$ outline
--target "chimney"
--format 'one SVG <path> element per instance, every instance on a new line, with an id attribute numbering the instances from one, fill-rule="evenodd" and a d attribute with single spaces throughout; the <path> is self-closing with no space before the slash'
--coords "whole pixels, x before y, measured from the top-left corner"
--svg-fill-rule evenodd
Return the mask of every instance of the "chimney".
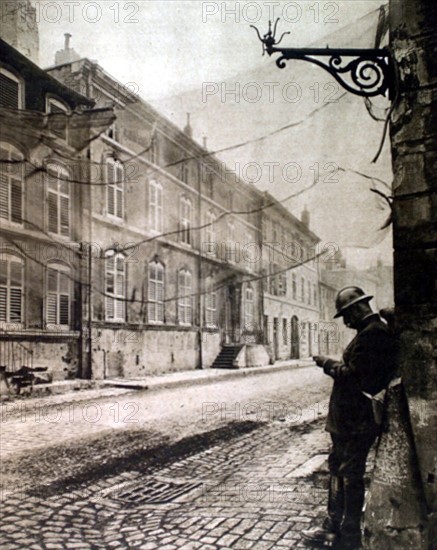
<path id="1" fill-rule="evenodd" d="M 72 36 L 70 33 L 64 33 L 64 50 L 69 50 L 70 48 L 70 40 Z"/>
<path id="2" fill-rule="evenodd" d="M 192 128 L 190 122 L 190 113 L 187 113 L 187 120 L 185 128 L 184 126 L 184 131 L 186 135 L 187 135 L 191 138 L 193 133 Z"/>
<path id="3" fill-rule="evenodd" d="M 310 214 L 308 210 L 307 209 L 306 204 L 301 214 L 301 222 L 308 228 L 309 228 L 310 222 Z"/>
<path id="4" fill-rule="evenodd" d="M 39 13 L 29 0 L 20 0 L 14 7 L 14 2 L 1 2 L 0 11 L 1 9 L 0 24 L 0 38 L 9 44 L 37 65 L 39 64 L 39 38 L 38 17 Z"/>
<path id="5" fill-rule="evenodd" d="M 203 136 L 203 148 L 206 149 L 207 149 L 207 137 L 205 136 Z"/>
<path id="6" fill-rule="evenodd" d="M 70 47 L 70 41 L 73 36 L 69 33 L 64 33 L 64 49 L 56 52 L 55 57 L 55 66 L 64 64 L 71 63 L 80 59 L 79 55 L 74 49 Z"/>

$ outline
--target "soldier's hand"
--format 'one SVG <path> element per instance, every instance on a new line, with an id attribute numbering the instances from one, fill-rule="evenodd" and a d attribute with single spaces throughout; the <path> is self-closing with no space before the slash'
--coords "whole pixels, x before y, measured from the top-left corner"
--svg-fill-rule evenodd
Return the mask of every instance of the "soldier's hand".
<path id="1" fill-rule="evenodd" d="M 328 358 L 324 356 L 313 356 L 313 360 L 315 361 L 317 366 L 323 368 L 324 364 Z"/>

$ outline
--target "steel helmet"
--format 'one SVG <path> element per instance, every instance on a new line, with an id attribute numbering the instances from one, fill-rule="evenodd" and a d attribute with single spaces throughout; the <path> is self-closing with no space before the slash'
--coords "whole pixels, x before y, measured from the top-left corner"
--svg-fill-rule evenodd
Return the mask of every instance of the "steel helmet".
<path id="1" fill-rule="evenodd" d="M 374 297 L 366 294 L 362 288 L 354 286 L 350 286 L 344 288 L 338 292 L 335 302 L 335 305 L 337 312 L 334 316 L 334 318 L 341 317 L 346 309 L 356 303 L 364 301 L 369 301 Z"/>

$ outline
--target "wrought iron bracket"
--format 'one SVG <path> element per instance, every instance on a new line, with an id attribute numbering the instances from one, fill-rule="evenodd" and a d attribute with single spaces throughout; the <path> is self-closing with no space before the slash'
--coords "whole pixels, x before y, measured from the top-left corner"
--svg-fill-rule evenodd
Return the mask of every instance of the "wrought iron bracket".
<path id="1" fill-rule="evenodd" d="M 310 62 L 328 71 L 342 87 L 352 93 L 364 97 L 374 97 L 380 95 L 393 99 L 395 94 L 394 66 L 390 52 L 387 48 L 360 49 L 346 48 L 281 48 L 277 47 L 285 35 L 291 33 L 283 33 L 280 39 L 276 42 L 276 31 L 279 18 L 275 22 L 273 32 L 271 21 L 269 21 L 269 28 L 267 33 L 262 36 L 257 28 L 252 25 L 263 45 L 263 56 L 266 51 L 269 56 L 277 53 L 281 55 L 276 60 L 276 65 L 282 69 L 286 67 L 286 61 L 294 59 Z"/>

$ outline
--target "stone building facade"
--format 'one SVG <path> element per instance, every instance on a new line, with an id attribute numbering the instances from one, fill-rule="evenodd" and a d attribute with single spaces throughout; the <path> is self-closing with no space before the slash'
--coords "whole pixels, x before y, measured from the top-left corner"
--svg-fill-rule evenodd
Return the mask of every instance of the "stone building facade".
<path id="1" fill-rule="evenodd" d="M 260 262 L 248 261 L 248 254 L 244 247 L 247 243 L 260 244 L 260 192 L 230 174 L 216 158 L 192 139 L 190 123 L 182 131 L 161 115 L 144 100 L 130 92 L 94 62 L 74 59 L 49 69 L 49 73 L 72 88 L 95 100 L 98 107 L 114 106 L 116 120 L 113 126 L 90 146 L 91 185 L 86 186 L 87 199 L 84 214 L 84 231 L 90 252 L 87 277 L 91 283 L 91 310 L 87 305 L 84 320 L 89 344 L 83 360 L 93 377 L 138 377 L 157 372 L 210 367 L 224 346 L 255 346 L 260 343 L 259 331 L 254 330 L 261 324 Z M 268 361 L 265 354 L 255 364 Z"/>
<path id="2" fill-rule="evenodd" d="M 102 116 L 111 123 L 113 116 L 111 110 L 97 113 L 92 110 L 93 102 L 63 85 L 35 65 L 25 56 L 4 41 L 0 39 L 0 112 L 1 120 L 0 143 L 0 244 L 1 248 L 0 307 L 0 362 L 3 369 L 15 371 L 24 366 L 45 367 L 49 365 L 53 378 L 75 377 L 80 369 L 79 352 L 82 340 L 81 315 L 83 288 L 80 281 L 81 259 L 80 251 L 75 244 L 82 241 L 82 217 L 84 198 L 81 187 L 73 187 L 73 166 L 83 162 L 94 122 Z"/>

